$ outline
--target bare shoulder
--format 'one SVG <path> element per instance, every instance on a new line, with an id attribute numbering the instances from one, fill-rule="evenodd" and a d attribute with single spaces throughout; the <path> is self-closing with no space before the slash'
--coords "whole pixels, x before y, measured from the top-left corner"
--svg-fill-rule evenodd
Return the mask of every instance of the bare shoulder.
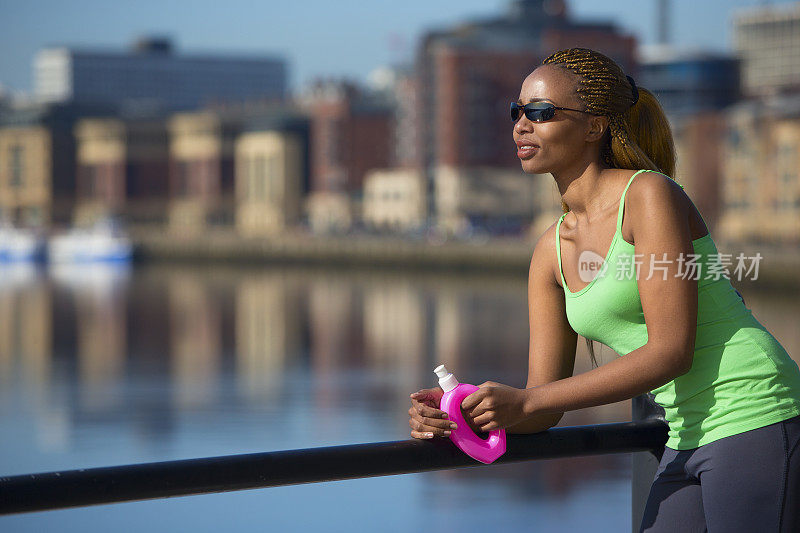
<path id="1" fill-rule="evenodd" d="M 674 180 L 665 174 L 658 172 L 640 172 L 632 182 L 625 197 L 625 205 L 631 204 L 631 209 L 654 207 L 666 203 L 677 208 L 682 205 L 685 209 L 686 203 L 682 199 L 688 199 L 682 187 Z M 629 180 L 635 172 L 628 173 Z"/>
<path id="2" fill-rule="evenodd" d="M 688 220 L 691 207 L 691 201 L 680 185 L 667 175 L 657 172 L 641 172 L 632 181 L 625 198 L 625 220 L 630 223 L 634 233 L 636 228 L 641 221 L 672 223 L 676 216 Z M 633 172 L 628 173 L 628 179 L 633 176 Z"/>
<path id="3" fill-rule="evenodd" d="M 543 275 L 554 284 L 558 285 L 557 274 L 557 269 L 556 230 L 558 223 L 558 218 L 539 236 L 534 248 L 531 260 L 529 272 L 529 279 L 533 279 L 534 275 L 538 276 Z"/>

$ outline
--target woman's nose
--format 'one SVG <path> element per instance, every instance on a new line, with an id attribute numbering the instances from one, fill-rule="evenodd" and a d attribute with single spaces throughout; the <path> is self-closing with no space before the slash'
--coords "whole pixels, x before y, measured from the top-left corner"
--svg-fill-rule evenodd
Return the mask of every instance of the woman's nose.
<path id="1" fill-rule="evenodd" d="M 515 122 L 514 126 L 514 130 L 518 133 L 528 132 L 532 130 L 532 122 L 523 115 Z"/>

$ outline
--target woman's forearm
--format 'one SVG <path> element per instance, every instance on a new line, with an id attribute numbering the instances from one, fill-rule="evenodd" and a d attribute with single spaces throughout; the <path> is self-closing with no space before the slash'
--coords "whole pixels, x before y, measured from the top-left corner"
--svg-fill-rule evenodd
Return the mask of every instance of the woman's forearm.
<path id="1" fill-rule="evenodd" d="M 676 360 L 655 347 L 646 344 L 641 347 L 608 363 L 584 373 L 536 387 L 526 389 L 527 397 L 524 410 L 532 416 L 562 413 L 568 411 L 612 403 L 632 398 L 665 384 L 683 373 L 667 363 Z"/>
<path id="2" fill-rule="evenodd" d="M 514 434 L 527 434 L 536 433 L 547 430 L 556 425 L 561 418 L 562 414 L 560 413 L 545 413 L 547 414 L 534 415 L 514 425 L 505 428 L 507 433 Z"/>

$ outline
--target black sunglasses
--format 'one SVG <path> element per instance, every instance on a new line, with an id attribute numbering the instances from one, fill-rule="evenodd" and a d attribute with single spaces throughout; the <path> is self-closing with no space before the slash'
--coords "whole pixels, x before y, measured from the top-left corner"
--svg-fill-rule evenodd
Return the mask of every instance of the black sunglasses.
<path id="1" fill-rule="evenodd" d="M 532 102 L 523 106 L 516 102 L 511 102 L 510 107 L 510 113 L 512 121 L 515 122 L 520 118 L 522 111 L 528 119 L 533 122 L 542 122 L 547 121 L 553 118 L 555 114 L 555 110 L 567 110 L 593 114 L 587 111 L 556 106 L 550 102 Z"/>

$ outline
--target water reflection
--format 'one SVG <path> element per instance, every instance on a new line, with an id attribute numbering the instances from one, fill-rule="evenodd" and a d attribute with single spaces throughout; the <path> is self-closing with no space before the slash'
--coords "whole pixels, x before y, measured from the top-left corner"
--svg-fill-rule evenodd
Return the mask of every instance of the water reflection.
<path id="1" fill-rule="evenodd" d="M 243 279 L 235 286 L 236 346 L 236 357 L 238 390 L 250 401 L 268 401 L 278 397 L 269 395 L 280 386 L 283 370 L 291 359 L 295 359 L 300 351 L 307 346 L 306 329 L 300 325 L 304 323 L 304 317 L 300 315 L 302 298 L 299 284 L 281 273 L 270 276 L 250 276 Z"/>
<path id="2" fill-rule="evenodd" d="M 0 383 L 6 384 L 12 379 L 20 377 L 26 380 L 41 393 L 48 388 L 52 362 L 50 358 L 51 348 L 51 296 L 46 283 L 42 279 L 42 273 L 34 264 L 3 264 L 0 270 L 0 371 Z"/>
<path id="3" fill-rule="evenodd" d="M 170 274 L 167 284 L 167 301 L 169 326 L 170 366 L 170 374 L 172 378 L 172 407 L 178 410 L 202 407 L 214 401 L 215 383 L 220 372 L 220 364 L 222 336 L 221 310 L 215 297 L 213 285 L 205 283 L 203 279 L 195 273 Z"/>
<path id="4" fill-rule="evenodd" d="M 63 265 L 48 271 L 17 264 L 0 271 L 0 432 L 0 473 L 5 474 L 408 438 L 408 392 L 436 384 L 432 369 L 443 362 L 464 382 L 496 381 L 523 387 L 527 370 L 528 318 L 525 277 L 453 276 L 309 269 L 148 267 L 134 270 L 104 266 L 75 268 Z M 528 527 L 532 515 L 563 527 L 565 519 L 553 510 L 574 509 L 593 517 L 593 530 L 616 530 L 630 525 L 629 455 L 572 458 L 390 477 L 379 481 L 360 480 L 336 485 L 356 498 L 376 498 L 376 506 L 359 517 L 359 523 L 383 527 L 385 513 L 399 513 L 395 526 L 440 523 L 445 530 L 473 524 L 489 510 L 510 527 Z M 56 523 L 67 529 L 105 528 L 98 517 L 107 515 L 109 528 L 139 530 L 138 510 L 170 503 L 145 502 L 0 518 L 0 529 L 31 530 Z M 767 294 L 746 286 L 741 290 L 749 307 L 796 359 L 800 351 L 800 335 L 796 328 L 800 303 L 790 295 Z M 288 500 L 323 494 L 329 503 L 327 520 L 310 514 L 300 521 L 308 527 L 324 526 L 343 504 L 330 496 L 322 486 L 272 489 L 270 503 L 249 507 L 242 523 L 290 521 Z M 186 525 L 199 528 L 228 525 L 220 518 L 207 515 L 216 504 L 251 501 L 252 492 L 180 500 Z M 561 426 L 629 420 L 630 402 L 567 413 Z M 591 369 L 583 341 L 579 342 L 576 373 Z M 598 346 L 600 364 L 617 355 Z M 372 494 L 377 483 L 386 494 Z"/>
<path id="5" fill-rule="evenodd" d="M 81 409 L 87 412 L 103 412 L 108 406 L 120 403 L 121 382 L 124 378 L 124 366 L 127 345 L 126 316 L 126 289 L 130 274 L 130 266 L 105 264 L 93 265 L 57 264 L 50 267 L 50 276 L 56 286 L 54 292 L 65 295 L 66 299 L 73 308 L 74 320 L 62 321 L 60 315 L 53 318 L 55 324 L 74 323 L 74 338 L 77 361 L 78 386 L 76 391 Z"/>

